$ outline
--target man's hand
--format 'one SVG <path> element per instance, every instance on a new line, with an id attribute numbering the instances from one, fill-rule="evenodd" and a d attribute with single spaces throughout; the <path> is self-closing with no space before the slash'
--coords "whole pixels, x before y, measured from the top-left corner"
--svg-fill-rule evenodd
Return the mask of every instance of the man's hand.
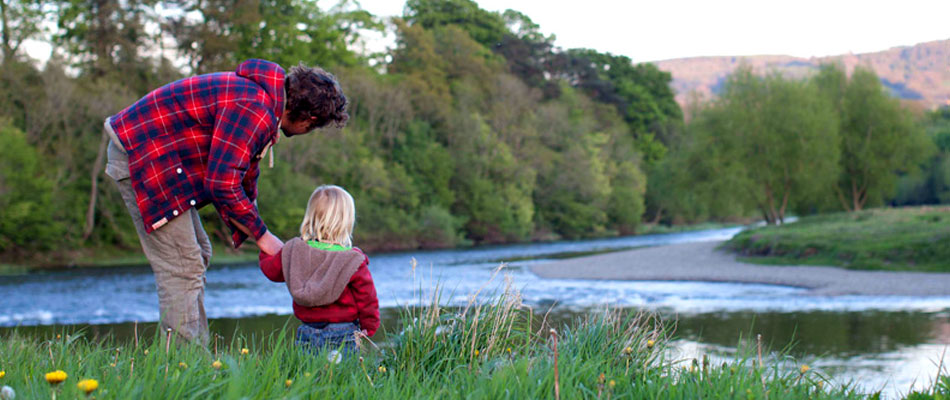
<path id="1" fill-rule="evenodd" d="M 255 242 L 260 249 L 260 250 L 269 255 L 274 255 L 278 253 L 283 246 L 283 242 L 268 230 L 262 237 Z"/>

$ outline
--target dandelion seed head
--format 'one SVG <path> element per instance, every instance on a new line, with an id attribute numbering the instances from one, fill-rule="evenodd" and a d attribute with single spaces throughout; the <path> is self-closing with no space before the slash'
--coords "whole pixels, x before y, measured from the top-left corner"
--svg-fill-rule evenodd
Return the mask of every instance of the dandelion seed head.
<path id="1" fill-rule="evenodd" d="M 9 386 L 3 386 L 0 390 L 0 399 L 5 400 L 14 400 L 16 396 L 16 394 L 13 388 Z"/>

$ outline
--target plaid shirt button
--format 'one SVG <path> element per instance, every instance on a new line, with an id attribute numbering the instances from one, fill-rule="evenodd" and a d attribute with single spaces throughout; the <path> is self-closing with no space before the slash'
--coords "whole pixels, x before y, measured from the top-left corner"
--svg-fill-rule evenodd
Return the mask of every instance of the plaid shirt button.
<path id="1" fill-rule="evenodd" d="M 177 168 L 176 172 L 179 174 L 181 174 L 183 172 L 182 168 Z"/>
<path id="2" fill-rule="evenodd" d="M 178 216 L 179 215 L 179 211 L 178 210 L 174 210 L 173 213 L 174 216 Z"/>
<path id="3" fill-rule="evenodd" d="M 193 206 L 196 205 L 196 201 L 194 200 L 190 200 L 189 204 Z"/>

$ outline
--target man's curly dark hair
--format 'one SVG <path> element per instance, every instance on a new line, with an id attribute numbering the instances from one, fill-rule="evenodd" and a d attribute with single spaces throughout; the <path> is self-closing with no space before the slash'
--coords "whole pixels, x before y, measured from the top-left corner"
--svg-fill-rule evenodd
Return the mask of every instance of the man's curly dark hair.
<path id="1" fill-rule="evenodd" d="M 346 108 L 348 101 L 335 77 L 331 74 L 318 67 L 308 67 L 302 63 L 291 68 L 290 72 L 285 78 L 285 85 L 287 101 L 286 110 L 291 121 L 300 121 L 312 117 L 316 117 L 309 130 L 330 125 L 341 128 L 345 125 L 349 117 Z"/>

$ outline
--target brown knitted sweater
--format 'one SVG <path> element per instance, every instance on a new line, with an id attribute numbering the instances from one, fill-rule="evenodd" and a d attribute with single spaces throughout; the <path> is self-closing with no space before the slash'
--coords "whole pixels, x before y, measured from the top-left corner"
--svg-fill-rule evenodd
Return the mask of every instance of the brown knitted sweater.
<path id="1" fill-rule="evenodd" d="M 298 304 L 305 307 L 315 307 L 334 303 L 341 295 L 350 280 L 365 259 L 364 255 L 357 250 L 335 251 L 320 250 L 312 247 L 299 237 L 295 237 L 283 245 L 281 258 L 282 270 L 289 291 L 294 301 Z"/>

